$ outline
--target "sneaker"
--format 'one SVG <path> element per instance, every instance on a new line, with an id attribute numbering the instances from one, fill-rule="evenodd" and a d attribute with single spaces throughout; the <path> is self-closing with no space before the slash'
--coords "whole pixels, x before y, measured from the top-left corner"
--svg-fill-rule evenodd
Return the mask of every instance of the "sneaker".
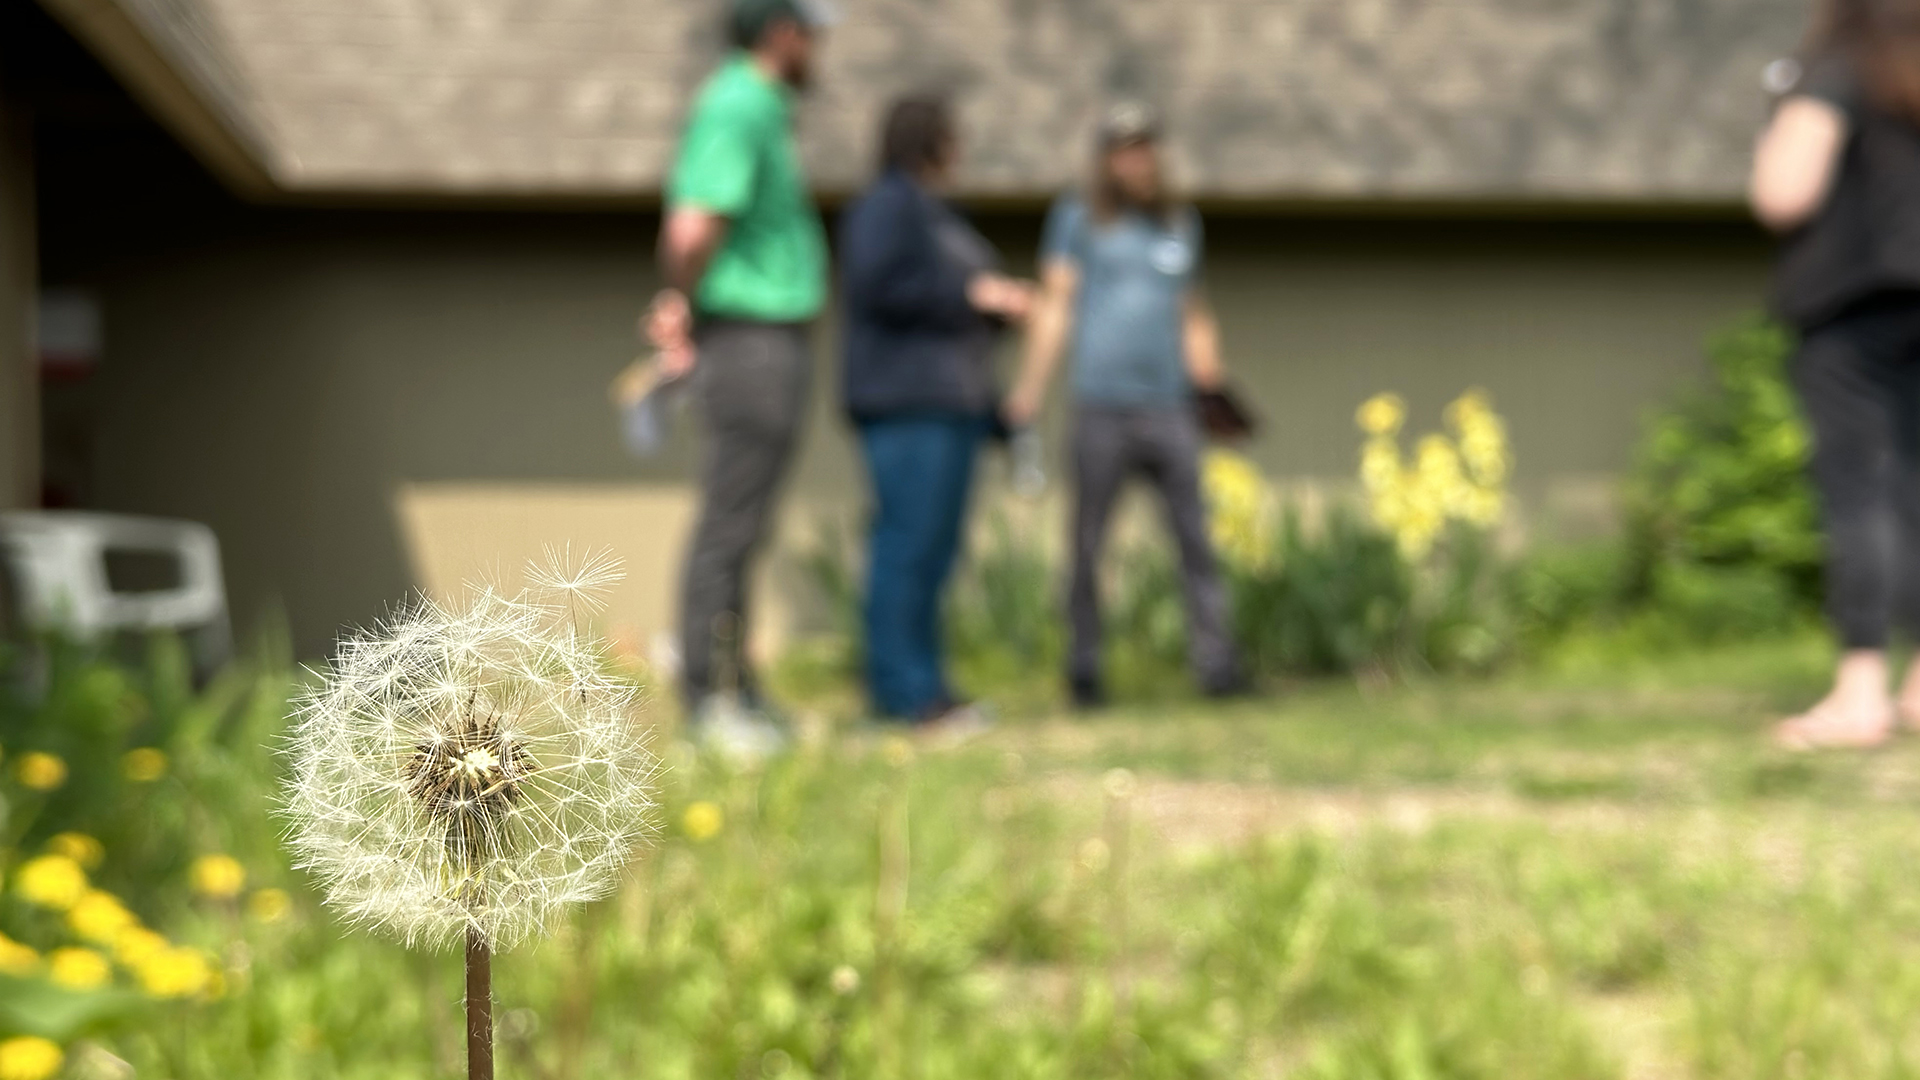
<path id="1" fill-rule="evenodd" d="M 994 725 L 991 715 L 985 708 L 976 704 L 969 703 L 950 706 L 916 725 L 916 735 L 926 745 L 935 749 L 951 749 L 965 744 L 989 732 Z"/>
<path id="2" fill-rule="evenodd" d="M 1103 685 L 1097 677 L 1087 676 L 1072 676 L 1069 681 L 1071 702 L 1074 709 L 1081 711 L 1090 711 L 1104 708 L 1108 701 Z"/>
<path id="3" fill-rule="evenodd" d="M 789 743 L 785 732 L 762 713 L 744 705 L 730 695 L 715 694 L 704 698 L 696 710 L 691 726 L 693 741 L 703 748 L 737 765 L 750 766 L 760 764 L 784 751 Z"/>
<path id="4" fill-rule="evenodd" d="M 1251 681 L 1238 671 L 1203 679 L 1200 688 L 1203 696 L 1209 700 L 1224 701 L 1250 697 L 1254 693 Z"/>

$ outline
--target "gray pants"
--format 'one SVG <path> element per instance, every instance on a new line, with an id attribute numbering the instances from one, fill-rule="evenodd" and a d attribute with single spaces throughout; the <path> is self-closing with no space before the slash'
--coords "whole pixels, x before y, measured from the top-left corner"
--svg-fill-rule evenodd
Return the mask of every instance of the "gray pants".
<path id="1" fill-rule="evenodd" d="M 1228 625 L 1228 600 L 1208 534 L 1199 474 L 1200 436 L 1191 412 L 1184 408 L 1131 408 L 1080 406 L 1071 450 L 1076 481 L 1070 609 L 1071 636 L 1069 676 L 1077 682 L 1099 684 L 1102 640 L 1098 571 L 1113 508 L 1126 481 L 1137 473 L 1158 489 L 1181 559 L 1191 665 L 1204 688 L 1225 688 L 1237 678 L 1237 663 Z"/>
<path id="2" fill-rule="evenodd" d="M 745 651 L 749 611 L 747 584 L 753 560 L 764 543 L 782 487 L 798 448 L 813 371 L 808 327 L 799 325 L 720 321 L 703 326 L 698 339 L 699 360 L 695 388 L 705 423 L 706 445 L 701 481 L 703 506 L 686 558 L 681 611 L 684 692 L 692 705 L 714 690 L 737 689 L 751 700 L 758 693 Z"/>

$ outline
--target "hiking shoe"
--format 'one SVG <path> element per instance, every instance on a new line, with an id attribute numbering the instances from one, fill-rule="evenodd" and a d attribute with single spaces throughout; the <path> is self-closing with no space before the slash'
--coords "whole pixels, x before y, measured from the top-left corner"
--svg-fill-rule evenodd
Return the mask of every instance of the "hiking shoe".
<path id="1" fill-rule="evenodd" d="M 759 711 L 743 705 L 732 696 L 715 694 L 703 699 L 696 710 L 691 726 L 692 739 L 698 745 L 738 766 L 749 767 L 760 764 L 784 751 L 789 741 L 785 731 Z"/>
<path id="2" fill-rule="evenodd" d="M 1069 681 L 1070 697 L 1073 708 L 1079 711 L 1091 711 L 1103 708 L 1109 703 L 1103 685 L 1098 678 L 1086 676 L 1072 676 Z"/>
<path id="3" fill-rule="evenodd" d="M 927 746 L 934 749 L 954 749 L 989 732 L 994 725 L 990 713 L 980 705 L 968 703 L 954 705 L 915 725 L 916 736 Z"/>
<path id="4" fill-rule="evenodd" d="M 1237 671 L 1221 675 L 1202 680 L 1200 689 L 1204 698 L 1215 701 L 1226 701 L 1253 696 L 1254 688 L 1250 680 Z"/>

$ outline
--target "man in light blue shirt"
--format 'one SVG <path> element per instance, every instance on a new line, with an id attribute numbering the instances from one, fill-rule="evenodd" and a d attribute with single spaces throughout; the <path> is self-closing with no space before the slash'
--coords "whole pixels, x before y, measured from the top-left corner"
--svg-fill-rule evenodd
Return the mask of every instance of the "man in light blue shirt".
<path id="1" fill-rule="evenodd" d="M 1150 109 L 1126 104 L 1112 111 L 1100 131 L 1098 176 L 1086 195 L 1061 198 L 1049 216 L 1042 251 L 1042 298 L 1033 315 L 1025 367 L 1004 409 L 1010 426 L 1023 427 L 1035 420 L 1059 356 L 1069 351 L 1074 406 L 1073 471 L 1076 479 L 1070 621 L 1069 681 L 1076 704 L 1089 708 L 1104 702 L 1097 570 L 1113 507 L 1126 480 L 1138 474 L 1158 489 L 1181 554 L 1191 662 L 1203 691 L 1215 696 L 1238 693 L 1243 683 L 1228 628 L 1228 602 L 1207 530 L 1198 468 L 1202 442 L 1193 404 L 1196 391 L 1217 391 L 1223 383 L 1217 323 L 1199 288 L 1203 238 L 1199 216 L 1192 207 L 1172 201 L 1162 181 L 1157 149 L 1158 125 Z"/>

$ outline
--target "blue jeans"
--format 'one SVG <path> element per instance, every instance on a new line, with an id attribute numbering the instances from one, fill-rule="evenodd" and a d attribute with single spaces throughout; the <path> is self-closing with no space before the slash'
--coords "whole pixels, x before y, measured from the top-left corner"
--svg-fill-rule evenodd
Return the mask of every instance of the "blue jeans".
<path id="1" fill-rule="evenodd" d="M 940 626 L 942 594 L 959 552 L 977 448 L 984 431 L 984 422 L 972 417 L 924 416 L 862 421 L 859 431 L 876 498 L 870 533 L 869 576 L 865 613 L 867 680 L 873 705 L 884 717 L 919 719 L 954 701 L 944 675 Z"/>

